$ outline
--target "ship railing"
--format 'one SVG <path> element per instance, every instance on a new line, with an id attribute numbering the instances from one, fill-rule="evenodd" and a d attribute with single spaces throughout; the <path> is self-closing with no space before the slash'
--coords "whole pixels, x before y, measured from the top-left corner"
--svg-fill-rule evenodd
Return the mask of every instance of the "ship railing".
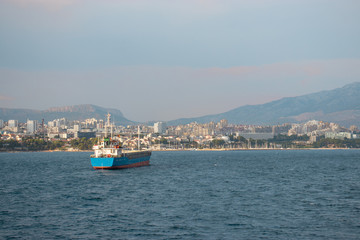
<path id="1" fill-rule="evenodd" d="M 115 157 L 124 156 L 126 155 L 120 154 L 121 155 L 111 154 L 101 154 L 97 155 L 93 154 L 89 156 L 92 158 L 110 158 Z"/>

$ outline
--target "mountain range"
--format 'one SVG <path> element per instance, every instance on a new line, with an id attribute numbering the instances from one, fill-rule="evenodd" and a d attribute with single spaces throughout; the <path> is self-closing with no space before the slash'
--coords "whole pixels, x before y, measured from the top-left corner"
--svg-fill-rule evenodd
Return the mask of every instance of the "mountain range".
<path id="1" fill-rule="evenodd" d="M 59 107 L 55 107 L 44 110 L 18 109 L 0 108 L 0 118 L 6 121 L 10 119 L 16 119 L 20 122 L 26 122 L 27 119 L 36 120 L 41 121 L 43 118 L 45 122 L 60 118 L 65 118 L 69 120 L 84 120 L 88 118 L 105 119 L 108 112 L 111 114 L 112 121 L 118 124 L 125 125 L 129 125 L 136 124 L 136 122 L 129 120 L 125 118 L 120 110 L 109 108 L 105 108 L 89 104 L 85 104 L 83 105 L 79 105 Z"/>
<path id="2" fill-rule="evenodd" d="M 217 122 L 223 119 L 227 119 L 229 123 L 240 124 L 270 125 L 275 124 L 304 122 L 305 121 L 314 119 L 329 122 L 334 122 L 346 127 L 353 125 L 360 125 L 360 82 L 355 82 L 333 90 L 319 92 L 296 97 L 289 97 L 263 104 L 242 106 L 226 112 L 218 114 L 210 115 L 194 118 L 186 118 L 169 121 L 167 125 L 173 125 L 186 124 L 192 122 L 204 123 L 212 121 Z"/>
<path id="3" fill-rule="evenodd" d="M 206 123 L 212 121 L 217 122 L 223 119 L 227 119 L 229 123 L 240 124 L 270 125 L 275 124 L 304 122 L 310 120 L 319 120 L 329 122 L 334 122 L 346 127 L 353 125 L 360 126 L 360 82 L 356 82 L 333 90 L 325 91 L 294 97 L 289 97 L 263 104 L 242 106 L 226 112 L 217 114 L 193 118 L 184 118 L 166 122 L 170 125 L 186 124 L 191 122 Z M 69 120 L 83 120 L 88 118 L 105 119 L 107 112 L 111 113 L 113 121 L 118 124 L 125 125 L 137 124 L 137 122 L 129 120 L 122 114 L 120 110 L 109 108 L 105 108 L 88 104 L 80 105 L 50 108 L 46 110 L 16 109 L 4 108 L 0 108 L 0 118 L 6 121 L 10 119 L 16 119 L 23 123 L 28 119 L 39 120 L 43 119 L 47 121 L 65 117 Z"/>

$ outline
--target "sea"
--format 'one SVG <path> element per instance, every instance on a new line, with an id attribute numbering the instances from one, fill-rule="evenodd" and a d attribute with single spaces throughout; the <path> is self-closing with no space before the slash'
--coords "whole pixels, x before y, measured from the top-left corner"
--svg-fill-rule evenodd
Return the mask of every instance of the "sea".
<path id="1" fill-rule="evenodd" d="M 90 166 L 90 152 L 46 152 L 0 153 L 0 239 L 360 239 L 360 150 L 245 150 L 243 151 L 195 151 L 153 152 L 150 166 L 118 170 L 95 170 Z"/>

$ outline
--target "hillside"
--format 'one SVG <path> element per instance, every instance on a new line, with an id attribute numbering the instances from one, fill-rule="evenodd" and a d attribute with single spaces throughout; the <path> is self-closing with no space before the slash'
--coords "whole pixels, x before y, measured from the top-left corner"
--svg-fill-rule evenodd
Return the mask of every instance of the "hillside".
<path id="1" fill-rule="evenodd" d="M 48 121 L 64 117 L 69 120 L 83 120 L 88 118 L 105 119 L 108 112 L 112 115 L 112 119 L 115 123 L 125 125 L 136 123 L 124 117 L 120 110 L 100 107 L 94 105 L 86 104 L 84 105 L 76 105 L 72 106 L 58 107 L 50 108 L 44 111 L 27 109 L 18 109 L 0 108 L 0 118 L 6 121 L 10 119 L 16 119 L 22 122 L 26 122 L 27 119 L 42 121 L 43 117 L 45 121 Z"/>
<path id="2" fill-rule="evenodd" d="M 195 118 L 186 118 L 169 121 L 168 125 L 186 124 L 195 121 L 200 123 L 204 123 L 212 121 L 218 122 L 222 119 L 227 119 L 230 123 L 241 124 L 257 124 L 262 125 L 275 124 L 289 122 L 301 122 L 313 119 L 338 123 L 344 126 L 356 125 L 360 126 L 360 83 L 356 82 L 334 90 L 326 91 L 295 97 L 289 97 L 263 104 L 257 105 L 248 105 L 236 108 L 227 112 Z"/>
<path id="3" fill-rule="evenodd" d="M 348 127 L 352 125 L 360 126 L 360 83 L 356 82 L 333 90 L 314 93 L 296 97 L 289 97 L 263 104 L 242 106 L 223 113 L 193 118 L 186 118 L 169 121 L 167 125 L 173 125 L 186 124 L 192 122 L 204 123 L 212 121 L 217 122 L 223 119 L 227 119 L 230 123 L 239 124 L 250 124 L 263 125 L 280 124 L 288 122 L 303 122 L 312 119 L 338 123 L 343 126 Z M 88 118 L 105 119 L 107 112 L 111 113 L 113 121 L 118 124 L 125 125 L 137 124 L 136 122 L 129 120 L 117 109 L 105 108 L 88 104 L 83 105 L 79 105 L 51 108 L 43 111 L 27 109 L 18 109 L 0 108 L 0 118 L 6 121 L 10 119 L 16 119 L 24 123 L 27 119 L 40 120 L 43 118 L 47 121 L 64 117 L 70 120 L 83 120 Z"/>

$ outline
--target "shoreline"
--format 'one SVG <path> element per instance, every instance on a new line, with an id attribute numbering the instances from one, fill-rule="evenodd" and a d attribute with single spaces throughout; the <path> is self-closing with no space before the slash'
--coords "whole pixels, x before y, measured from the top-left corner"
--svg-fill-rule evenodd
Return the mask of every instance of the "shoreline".
<path id="1" fill-rule="evenodd" d="M 0 151 L 0 153 L 22 153 L 39 152 L 94 152 L 91 150 L 70 150 L 72 151 L 66 150 L 36 150 L 32 151 Z"/>
<path id="2" fill-rule="evenodd" d="M 280 150 L 284 151 L 289 150 L 359 150 L 360 148 L 270 148 L 252 148 L 248 149 L 240 148 L 225 148 L 223 149 L 160 149 L 150 150 L 146 149 L 147 151 L 156 152 L 180 152 L 184 151 L 195 152 L 203 152 L 210 151 L 214 152 L 231 151 L 267 151 Z M 94 151 L 90 150 L 40 150 L 38 151 L 0 151 L 0 153 L 20 153 L 39 152 L 87 152 L 91 153 Z"/>
<path id="3" fill-rule="evenodd" d="M 254 151 L 260 151 L 264 150 L 264 151 L 283 150 L 350 150 L 354 149 L 355 150 L 359 150 L 360 148 L 271 148 L 265 149 L 267 148 L 251 148 L 247 149 L 241 148 L 227 148 L 225 149 L 165 149 L 157 150 L 159 149 L 154 150 L 150 150 L 153 152 L 157 152 L 176 151 Z"/>

